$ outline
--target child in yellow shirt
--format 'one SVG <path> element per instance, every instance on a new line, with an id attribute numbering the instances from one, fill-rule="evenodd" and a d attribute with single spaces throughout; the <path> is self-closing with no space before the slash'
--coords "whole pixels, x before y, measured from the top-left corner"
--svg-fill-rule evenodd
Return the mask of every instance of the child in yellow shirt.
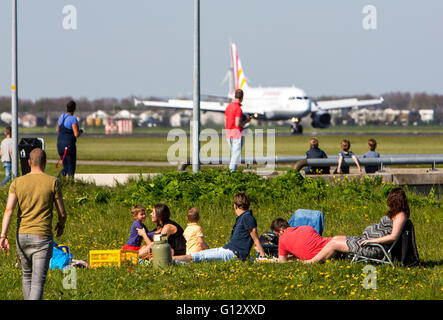
<path id="1" fill-rule="evenodd" d="M 195 207 L 191 207 L 187 213 L 187 219 L 188 223 L 186 228 L 183 234 L 186 240 L 186 254 L 193 252 L 199 252 L 203 250 L 209 249 L 209 247 L 203 238 L 203 234 L 202 229 L 198 222 L 200 218 L 199 213 L 199 209 Z"/>

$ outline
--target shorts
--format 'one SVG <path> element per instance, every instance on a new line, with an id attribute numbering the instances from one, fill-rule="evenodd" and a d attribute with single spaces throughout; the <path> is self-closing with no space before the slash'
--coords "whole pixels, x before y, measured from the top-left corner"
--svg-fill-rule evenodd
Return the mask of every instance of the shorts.
<path id="1" fill-rule="evenodd" d="M 133 250 L 138 251 L 140 248 L 141 247 L 133 246 L 125 244 L 122 248 L 121 250 Z"/>

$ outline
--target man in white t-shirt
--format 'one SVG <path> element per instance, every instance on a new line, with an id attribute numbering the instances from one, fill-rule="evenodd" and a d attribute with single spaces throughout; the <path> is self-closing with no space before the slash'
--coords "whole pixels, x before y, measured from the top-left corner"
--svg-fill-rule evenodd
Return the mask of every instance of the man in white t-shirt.
<path id="1" fill-rule="evenodd" d="M 0 151 L 1 159 L 3 166 L 5 170 L 5 177 L 0 183 L 0 187 L 2 186 L 11 179 L 12 162 L 11 160 L 12 148 L 12 144 L 13 142 L 11 138 L 11 127 L 6 127 L 5 131 L 5 135 L 6 137 L 1 143 Z"/>

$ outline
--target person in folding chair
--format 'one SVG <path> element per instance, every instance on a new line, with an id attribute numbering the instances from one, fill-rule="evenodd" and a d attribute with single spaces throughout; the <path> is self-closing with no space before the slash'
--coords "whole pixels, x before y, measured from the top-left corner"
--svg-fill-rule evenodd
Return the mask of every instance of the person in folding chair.
<path id="1" fill-rule="evenodd" d="M 389 208 L 386 214 L 381 219 L 378 223 L 368 226 L 363 232 L 363 236 L 334 236 L 329 242 L 316 256 L 309 260 L 305 260 L 304 263 L 308 263 L 321 262 L 333 257 L 339 253 L 351 253 L 349 254 L 372 259 L 382 259 L 387 251 L 391 248 L 393 243 L 399 239 L 405 224 L 409 219 L 410 214 L 408 202 L 405 191 L 400 188 L 395 188 L 388 193 L 387 204 Z M 369 245 L 372 243 L 382 245 Z"/>

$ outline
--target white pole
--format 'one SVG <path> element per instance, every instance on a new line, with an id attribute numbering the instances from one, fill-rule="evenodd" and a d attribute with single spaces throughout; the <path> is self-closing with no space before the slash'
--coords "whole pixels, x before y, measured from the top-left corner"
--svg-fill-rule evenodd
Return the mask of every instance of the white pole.
<path id="1" fill-rule="evenodd" d="M 13 141 L 12 150 L 12 172 L 13 178 L 19 176 L 18 145 L 18 97 L 17 78 L 18 66 L 17 59 L 18 61 L 17 48 L 17 0 L 12 0 L 12 71 L 11 94 L 11 112 L 12 116 L 11 123 L 11 136 Z"/>
<path id="2" fill-rule="evenodd" d="M 200 0 L 194 0 L 194 79 L 193 84 L 194 88 L 193 97 L 193 116 L 191 132 L 192 136 L 192 168 L 194 173 L 199 172 L 200 168 L 200 156 L 199 158 L 200 148 L 199 138 L 200 132 L 200 30 L 199 32 L 200 26 L 199 27 L 200 19 Z"/>

